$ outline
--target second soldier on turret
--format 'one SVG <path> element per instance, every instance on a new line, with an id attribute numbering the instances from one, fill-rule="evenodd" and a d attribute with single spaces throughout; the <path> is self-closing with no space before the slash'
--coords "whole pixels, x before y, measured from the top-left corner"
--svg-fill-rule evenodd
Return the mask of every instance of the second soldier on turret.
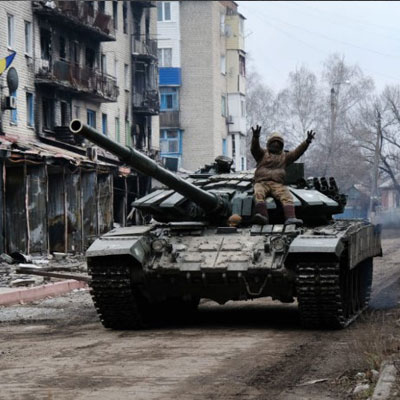
<path id="1" fill-rule="evenodd" d="M 285 220 L 285 224 L 293 224 L 302 225 L 302 220 L 296 218 L 293 198 L 290 192 L 284 183 L 286 172 L 286 167 L 300 158 L 314 138 L 315 134 L 312 130 L 307 132 L 307 139 L 298 146 L 295 150 L 288 152 L 283 152 L 284 144 L 284 138 L 278 133 L 274 133 L 268 138 L 266 150 L 261 148 L 259 142 L 261 127 L 257 125 L 255 129 L 252 127 L 253 136 L 251 146 L 251 152 L 257 163 L 254 180 L 255 180 L 254 193 L 256 203 L 255 210 L 254 223 L 262 225 L 269 223 L 267 207 L 265 201 L 266 197 L 270 195 L 282 203 Z"/>

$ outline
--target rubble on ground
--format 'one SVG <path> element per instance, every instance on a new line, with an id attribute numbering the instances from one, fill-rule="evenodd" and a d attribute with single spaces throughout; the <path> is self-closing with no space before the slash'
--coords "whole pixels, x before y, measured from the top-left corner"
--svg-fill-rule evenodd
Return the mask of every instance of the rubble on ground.
<path id="1" fill-rule="evenodd" d="M 0 288 L 27 287 L 40 285 L 44 283 L 51 282 L 56 278 L 36 276 L 27 274 L 22 274 L 17 272 L 18 267 L 29 267 L 52 272 L 60 272 L 86 274 L 87 270 L 85 259 L 83 255 L 75 255 L 64 253 L 54 253 L 54 255 L 32 256 L 16 252 L 10 255 L 4 253 L 0 255 Z"/>

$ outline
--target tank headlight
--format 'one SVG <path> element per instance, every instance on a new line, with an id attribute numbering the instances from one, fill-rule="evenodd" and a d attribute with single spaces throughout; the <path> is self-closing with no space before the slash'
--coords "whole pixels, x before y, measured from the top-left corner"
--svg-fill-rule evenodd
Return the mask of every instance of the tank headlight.
<path id="1" fill-rule="evenodd" d="M 284 238 L 282 237 L 273 237 L 275 238 L 271 238 L 270 245 L 271 250 L 278 252 L 283 252 L 286 246 L 286 242 Z"/>
<path id="2" fill-rule="evenodd" d="M 161 239 L 157 239 L 153 241 L 151 245 L 152 249 L 156 252 L 159 253 L 163 252 L 163 251 L 166 247 L 167 246 L 167 242 L 165 240 Z"/>

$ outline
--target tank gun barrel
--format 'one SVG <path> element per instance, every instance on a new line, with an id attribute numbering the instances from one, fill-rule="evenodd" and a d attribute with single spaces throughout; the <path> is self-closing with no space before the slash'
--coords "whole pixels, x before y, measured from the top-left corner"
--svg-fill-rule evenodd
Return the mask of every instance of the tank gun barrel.
<path id="1" fill-rule="evenodd" d="M 93 143 L 115 155 L 123 162 L 131 167 L 139 173 L 150 176 L 172 189 L 191 200 L 201 207 L 207 212 L 214 212 L 224 207 L 224 202 L 216 195 L 206 191 L 184 180 L 170 171 L 160 166 L 153 160 L 142 153 L 130 147 L 124 146 L 114 141 L 77 119 L 70 122 L 70 129 L 73 134 L 81 135 L 88 140 Z"/>

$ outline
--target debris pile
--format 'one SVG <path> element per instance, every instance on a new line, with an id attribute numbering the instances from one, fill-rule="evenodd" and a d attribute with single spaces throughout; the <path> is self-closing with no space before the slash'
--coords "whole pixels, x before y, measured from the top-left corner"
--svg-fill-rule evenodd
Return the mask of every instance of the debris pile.
<path id="1" fill-rule="evenodd" d="M 46 256 L 30 256 L 17 252 L 9 255 L 4 253 L 0 255 L 0 287 L 19 287 L 36 286 L 53 280 L 66 279 L 73 279 L 86 281 L 89 279 L 87 275 L 87 270 L 84 256 L 80 255 L 73 255 L 65 253 L 56 253 Z"/>

